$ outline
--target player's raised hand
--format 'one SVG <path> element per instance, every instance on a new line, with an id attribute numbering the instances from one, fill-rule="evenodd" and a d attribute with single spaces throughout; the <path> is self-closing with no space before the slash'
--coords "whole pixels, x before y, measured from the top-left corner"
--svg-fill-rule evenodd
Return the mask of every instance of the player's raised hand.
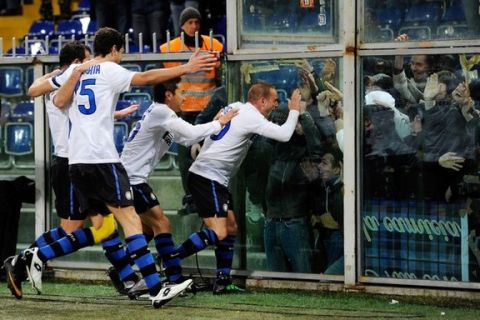
<path id="1" fill-rule="evenodd" d="M 200 51 L 198 48 L 190 58 L 187 64 L 186 64 L 188 68 L 187 71 L 189 73 L 193 73 L 201 71 L 206 71 L 213 70 L 215 67 L 218 59 L 216 55 L 214 54 L 209 53 L 200 55 Z"/>
<path id="2" fill-rule="evenodd" d="M 292 94 L 291 98 L 289 99 L 288 100 L 288 106 L 289 110 L 295 110 L 300 111 L 301 104 L 300 106 L 301 96 L 300 91 L 299 89 L 295 89 Z"/>
<path id="3" fill-rule="evenodd" d="M 238 108 L 232 108 L 227 112 L 225 113 L 221 111 L 221 115 L 219 116 L 217 120 L 219 121 L 222 126 L 226 125 L 230 120 L 238 114 Z"/>

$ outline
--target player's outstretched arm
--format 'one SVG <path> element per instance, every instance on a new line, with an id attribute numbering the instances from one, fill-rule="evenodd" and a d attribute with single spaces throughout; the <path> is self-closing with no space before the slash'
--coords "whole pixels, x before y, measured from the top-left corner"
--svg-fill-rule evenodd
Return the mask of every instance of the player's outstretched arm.
<path id="1" fill-rule="evenodd" d="M 189 73 L 193 73 L 201 71 L 208 71 L 214 69 L 217 61 L 217 56 L 213 54 L 204 54 L 200 55 L 200 51 L 198 49 L 191 57 L 187 63 L 176 67 L 160 69 L 154 69 L 143 72 L 139 72 L 134 75 L 131 81 L 131 85 L 135 86 L 152 85 L 166 81 Z"/>
<path id="2" fill-rule="evenodd" d="M 77 66 L 73 69 L 72 73 L 66 82 L 62 84 L 53 100 L 55 106 L 59 108 L 64 108 L 70 105 L 77 82 L 80 80 L 81 75 L 93 65 L 99 62 L 94 60 L 90 60 Z"/>

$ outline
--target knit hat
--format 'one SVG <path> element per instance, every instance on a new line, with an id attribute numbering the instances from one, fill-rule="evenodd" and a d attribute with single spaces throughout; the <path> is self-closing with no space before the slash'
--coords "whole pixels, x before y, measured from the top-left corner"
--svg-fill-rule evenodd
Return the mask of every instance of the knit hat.
<path id="1" fill-rule="evenodd" d="M 198 10 L 192 7 L 187 7 L 181 12 L 180 17 L 180 26 L 183 26 L 184 23 L 190 19 L 196 19 L 201 20 L 201 16 Z"/>

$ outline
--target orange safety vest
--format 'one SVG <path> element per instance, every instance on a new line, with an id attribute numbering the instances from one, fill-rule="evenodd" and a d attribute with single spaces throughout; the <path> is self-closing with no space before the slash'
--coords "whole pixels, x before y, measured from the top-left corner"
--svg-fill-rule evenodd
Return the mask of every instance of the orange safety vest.
<path id="1" fill-rule="evenodd" d="M 215 81 L 216 69 L 210 71 L 193 73 L 182 76 L 179 85 L 185 99 L 180 108 L 182 112 L 199 112 L 203 110 L 210 100 L 216 86 Z M 211 44 L 211 40 L 209 36 L 201 35 L 203 39 L 203 44 L 200 50 L 203 51 L 212 51 L 221 52 L 223 49 L 223 45 L 217 39 L 213 39 L 213 48 L 210 48 Z M 178 37 L 170 41 L 170 52 L 173 53 L 182 51 L 181 37 Z M 165 62 L 164 64 L 165 68 L 175 67 L 182 64 L 182 62 Z M 165 43 L 160 46 L 160 51 L 163 53 L 167 53 L 167 43 Z M 184 45 L 183 51 L 192 51 L 195 49 Z"/>

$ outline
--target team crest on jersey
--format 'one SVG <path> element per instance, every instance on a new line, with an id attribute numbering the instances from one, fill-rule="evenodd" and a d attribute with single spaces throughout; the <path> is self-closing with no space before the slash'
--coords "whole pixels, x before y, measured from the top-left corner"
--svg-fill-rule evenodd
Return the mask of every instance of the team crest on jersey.
<path id="1" fill-rule="evenodd" d="M 152 191 L 150 194 L 151 200 L 156 200 L 156 197 L 154 193 Z"/>
<path id="2" fill-rule="evenodd" d="M 125 192 L 125 198 L 128 200 L 132 200 L 132 192 L 129 190 Z"/>
<path id="3" fill-rule="evenodd" d="M 229 204 L 225 203 L 223 205 L 223 211 L 226 212 L 228 211 L 228 205 Z"/>

